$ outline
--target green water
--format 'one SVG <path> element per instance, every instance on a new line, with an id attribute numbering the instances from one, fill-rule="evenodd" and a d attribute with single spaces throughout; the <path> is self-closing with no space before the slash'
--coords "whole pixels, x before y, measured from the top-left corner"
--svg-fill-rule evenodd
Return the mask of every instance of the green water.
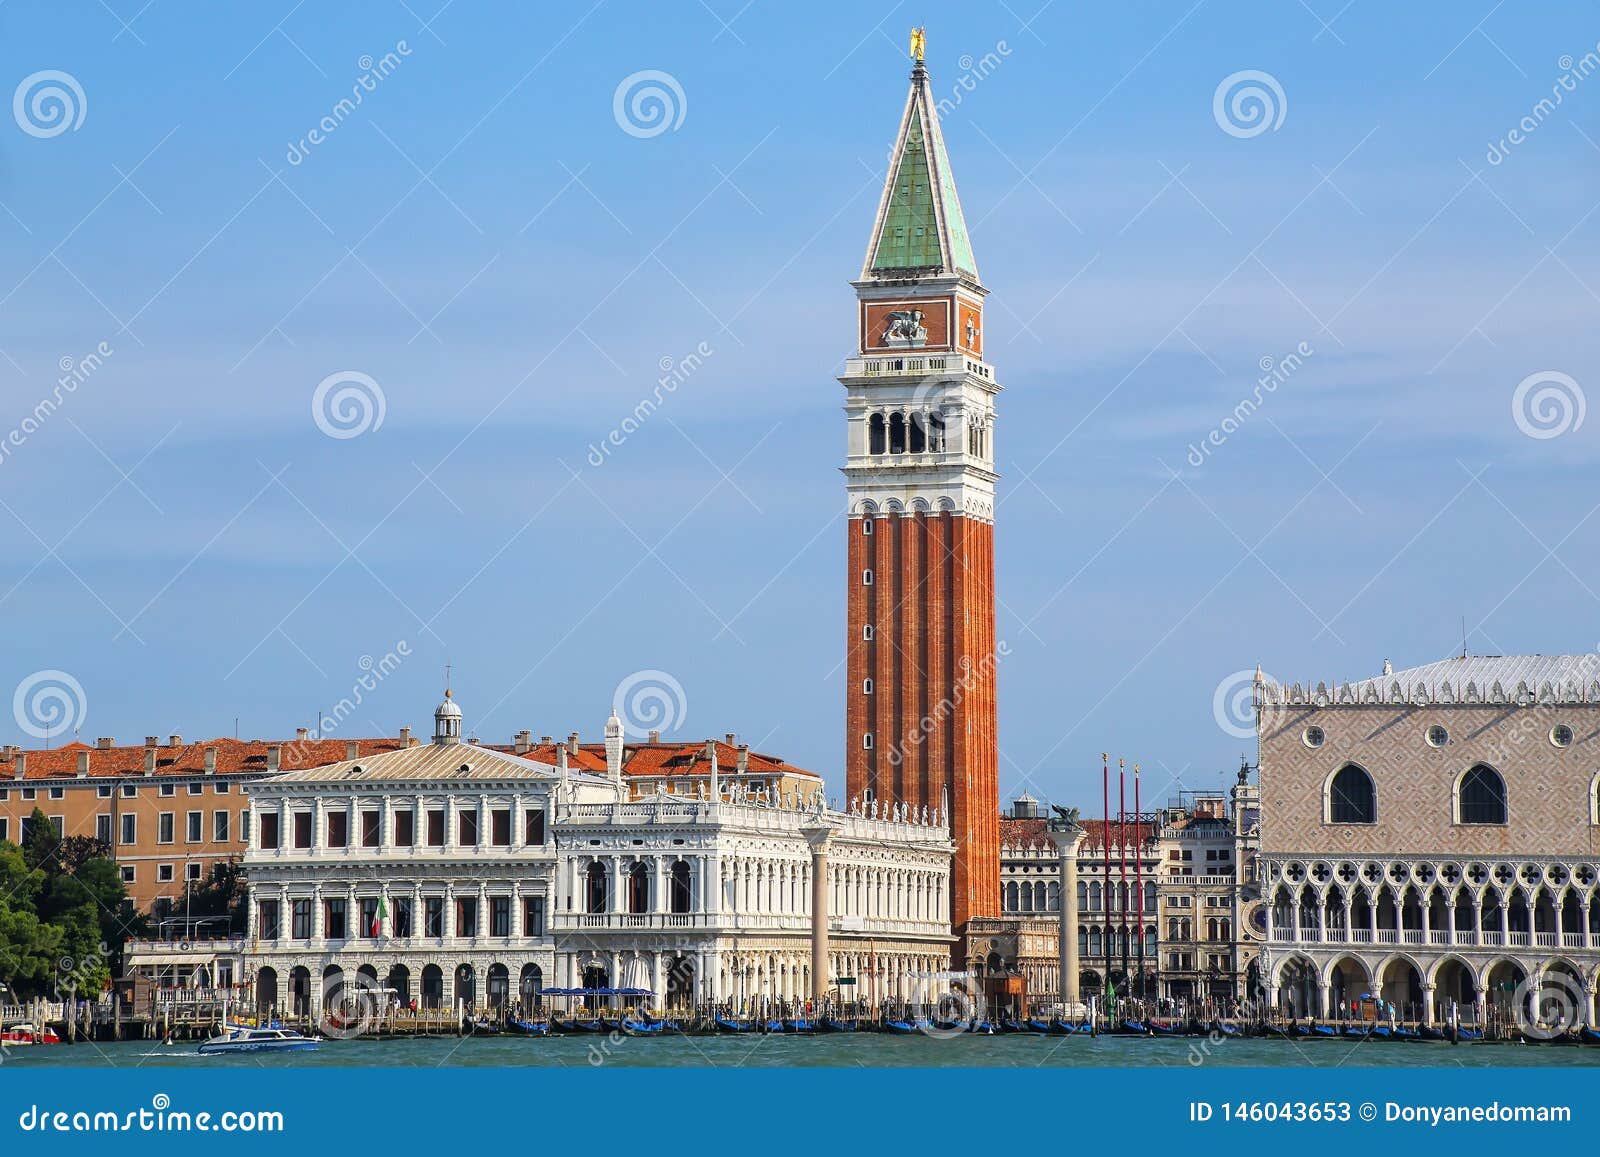
<path id="1" fill-rule="evenodd" d="M 1047 1037 L 1029 1035 L 967 1036 L 954 1039 L 872 1034 L 830 1034 L 811 1037 L 761 1036 L 643 1038 L 596 1036 L 328 1041 L 317 1051 L 280 1055 L 198 1056 L 192 1042 L 167 1047 L 148 1041 L 9 1049 L 4 1066 L 73 1065 L 185 1067 L 502 1066 L 941 1066 L 1312 1066 L 1600 1066 L 1600 1048 L 1327 1040 L 1299 1042 L 1203 1038 Z"/>

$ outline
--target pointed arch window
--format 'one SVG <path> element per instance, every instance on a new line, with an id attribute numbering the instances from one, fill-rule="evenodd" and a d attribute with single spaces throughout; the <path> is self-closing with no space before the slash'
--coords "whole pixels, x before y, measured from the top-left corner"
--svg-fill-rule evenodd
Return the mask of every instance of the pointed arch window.
<path id="1" fill-rule="evenodd" d="M 1335 824 L 1372 824 L 1376 822 L 1376 807 L 1375 788 L 1372 778 L 1365 769 L 1355 764 L 1346 764 L 1334 773 L 1329 782 L 1327 797 L 1327 822 Z"/>
<path id="2" fill-rule="evenodd" d="M 1504 780 L 1497 771 L 1485 764 L 1477 764 L 1464 773 L 1457 785 L 1456 798 L 1456 822 L 1463 825 L 1504 825 L 1507 821 L 1507 800 Z"/>

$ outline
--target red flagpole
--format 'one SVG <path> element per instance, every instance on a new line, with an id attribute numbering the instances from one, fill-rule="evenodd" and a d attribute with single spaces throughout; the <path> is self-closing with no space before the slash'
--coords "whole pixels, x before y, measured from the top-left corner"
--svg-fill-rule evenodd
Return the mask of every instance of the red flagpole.
<path id="1" fill-rule="evenodd" d="M 1144 915 L 1142 881 L 1142 818 L 1140 788 L 1140 765 L 1136 762 L 1134 766 L 1135 798 L 1135 820 L 1136 842 L 1135 877 L 1137 896 L 1137 963 L 1141 999 L 1146 995 L 1144 991 L 1143 928 Z"/>
<path id="2" fill-rule="evenodd" d="M 1102 991 L 1102 999 L 1110 990 L 1110 975 L 1112 964 L 1112 945 L 1109 934 L 1111 930 L 1110 910 L 1110 834 L 1109 811 L 1109 775 L 1108 754 L 1103 752 L 1103 814 L 1102 841 L 1104 864 L 1103 908 L 1106 970 Z"/>
<path id="3" fill-rule="evenodd" d="M 1126 885 L 1127 881 L 1126 846 L 1125 775 L 1125 760 L 1119 759 L 1119 824 L 1118 828 L 1120 889 L 1119 894 L 1119 923 L 1121 930 L 1121 948 L 1124 978 L 1124 986 L 1126 990 L 1128 966 Z"/>

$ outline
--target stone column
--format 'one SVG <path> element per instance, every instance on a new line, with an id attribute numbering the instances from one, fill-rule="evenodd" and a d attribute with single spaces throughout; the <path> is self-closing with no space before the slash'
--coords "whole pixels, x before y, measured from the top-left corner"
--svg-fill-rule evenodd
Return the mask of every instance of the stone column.
<path id="1" fill-rule="evenodd" d="M 1057 830 L 1053 826 L 1050 835 L 1058 850 L 1059 862 L 1059 966 L 1061 974 L 1060 998 L 1064 1005 L 1064 1014 L 1070 1016 L 1080 1002 L 1079 916 L 1076 897 L 1078 878 L 1078 850 L 1085 836 L 1084 830 L 1075 823 Z"/>
<path id="2" fill-rule="evenodd" d="M 1422 987 L 1423 1005 L 1422 1020 L 1424 1025 L 1433 1024 L 1435 1012 L 1435 989 L 1432 984 L 1424 983 Z"/>
<path id="3" fill-rule="evenodd" d="M 820 1005 L 827 997 L 829 973 L 829 933 L 828 848 L 836 829 L 830 825 L 822 824 L 802 829 L 812 852 L 811 943 L 811 997 Z"/>

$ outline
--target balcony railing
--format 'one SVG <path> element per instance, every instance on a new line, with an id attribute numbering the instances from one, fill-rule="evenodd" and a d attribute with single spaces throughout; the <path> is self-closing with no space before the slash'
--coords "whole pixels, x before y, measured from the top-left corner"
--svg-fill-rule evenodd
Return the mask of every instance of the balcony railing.
<path id="1" fill-rule="evenodd" d="M 1315 943 L 1392 944 L 1429 945 L 1445 947 L 1538 947 L 1580 949 L 1600 949 L 1600 933 L 1504 932 L 1488 929 L 1481 932 L 1471 929 L 1403 929 L 1381 928 L 1375 931 L 1369 928 L 1302 928 L 1298 935 L 1290 928 L 1275 923 L 1271 939 L 1275 943 Z"/>

